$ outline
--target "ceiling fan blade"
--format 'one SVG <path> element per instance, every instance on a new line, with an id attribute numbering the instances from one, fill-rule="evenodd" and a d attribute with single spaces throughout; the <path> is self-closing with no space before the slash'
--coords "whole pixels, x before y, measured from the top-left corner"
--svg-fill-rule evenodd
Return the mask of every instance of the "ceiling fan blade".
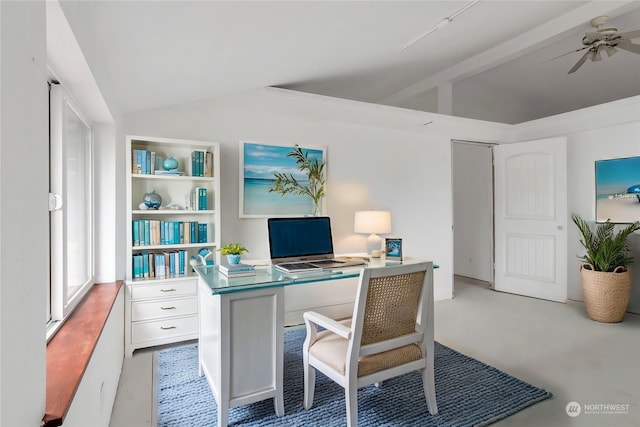
<path id="1" fill-rule="evenodd" d="M 623 33 L 619 33 L 618 35 L 623 38 L 627 39 L 631 39 L 640 37 L 640 30 L 634 30 L 636 31 L 632 31 Z"/>
<path id="2" fill-rule="evenodd" d="M 586 61 L 588 58 L 591 52 L 591 50 L 590 50 L 585 53 L 571 69 L 568 73 L 569 74 L 573 73 L 579 69 Z"/>
<path id="3" fill-rule="evenodd" d="M 636 44 L 633 43 L 627 40 L 623 40 L 623 41 L 617 43 L 616 47 L 638 54 L 640 54 L 640 45 Z"/>
<path id="4" fill-rule="evenodd" d="M 579 52 L 583 50 L 591 48 L 591 46 L 583 46 L 585 47 L 568 52 L 565 53 L 550 59 L 547 61 L 545 62 L 549 62 L 564 56 L 572 54 L 576 52 Z"/>

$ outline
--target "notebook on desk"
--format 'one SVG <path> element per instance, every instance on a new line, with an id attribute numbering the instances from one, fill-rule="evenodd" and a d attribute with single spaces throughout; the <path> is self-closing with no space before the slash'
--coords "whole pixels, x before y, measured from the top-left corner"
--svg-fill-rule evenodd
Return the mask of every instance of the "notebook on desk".
<path id="1" fill-rule="evenodd" d="M 328 269 L 340 268 L 365 264 L 362 259 L 334 256 L 330 217 L 295 217 L 293 218 L 271 218 L 267 219 L 271 262 L 278 269 L 287 273 L 316 272 Z"/>

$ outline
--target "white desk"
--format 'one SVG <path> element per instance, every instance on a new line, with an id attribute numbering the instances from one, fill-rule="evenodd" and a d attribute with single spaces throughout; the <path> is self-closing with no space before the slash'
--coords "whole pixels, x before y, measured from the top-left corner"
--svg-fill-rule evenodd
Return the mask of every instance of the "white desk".
<path id="1" fill-rule="evenodd" d="M 349 268 L 320 276 L 310 276 L 293 279 L 272 268 L 258 269 L 255 277 L 229 279 L 218 273 L 217 266 L 196 267 L 199 278 L 199 374 L 205 376 L 216 400 L 218 407 L 217 426 L 227 427 L 229 409 L 270 398 L 274 399 L 275 414 L 279 416 L 284 416 L 283 381 L 284 286 L 301 285 L 358 277 L 362 266 Z M 431 297 L 429 311 L 431 334 L 433 338 L 433 297 Z M 433 293 L 433 275 L 431 271 L 428 275 L 431 296 Z M 433 355 L 433 340 L 429 354 Z"/>

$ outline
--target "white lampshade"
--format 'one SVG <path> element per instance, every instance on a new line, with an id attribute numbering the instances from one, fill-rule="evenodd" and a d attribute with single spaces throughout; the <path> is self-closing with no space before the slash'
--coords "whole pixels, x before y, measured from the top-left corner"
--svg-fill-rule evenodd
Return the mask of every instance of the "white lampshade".
<path id="1" fill-rule="evenodd" d="M 391 232 L 391 224 L 390 211 L 367 210 L 369 211 L 359 211 L 355 213 L 354 228 L 354 232 L 359 233 L 384 234 Z"/>
<path id="2" fill-rule="evenodd" d="M 376 234 L 385 234 L 391 232 L 391 223 L 390 212 L 388 211 L 368 210 L 370 211 L 359 211 L 355 213 L 354 226 L 354 232 L 361 233 L 370 234 L 367 241 L 367 253 L 372 254 L 372 251 L 381 249 L 382 243 L 382 239 Z"/>

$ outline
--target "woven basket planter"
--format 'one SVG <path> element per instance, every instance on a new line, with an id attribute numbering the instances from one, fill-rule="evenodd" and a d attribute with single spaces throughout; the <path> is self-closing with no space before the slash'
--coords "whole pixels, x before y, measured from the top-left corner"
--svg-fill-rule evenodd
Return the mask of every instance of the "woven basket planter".
<path id="1" fill-rule="evenodd" d="M 581 275 L 585 306 L 588 314 L 591 319 L 601 322 L 612 323 L 620 322 L 623 318 L 629 301 L 631 289 L 631 273 L 624 267 L 617 267 L 615 272 L 608 272 L 594 271 L 590 264 L 583 264 L 581 267 Z"/>

